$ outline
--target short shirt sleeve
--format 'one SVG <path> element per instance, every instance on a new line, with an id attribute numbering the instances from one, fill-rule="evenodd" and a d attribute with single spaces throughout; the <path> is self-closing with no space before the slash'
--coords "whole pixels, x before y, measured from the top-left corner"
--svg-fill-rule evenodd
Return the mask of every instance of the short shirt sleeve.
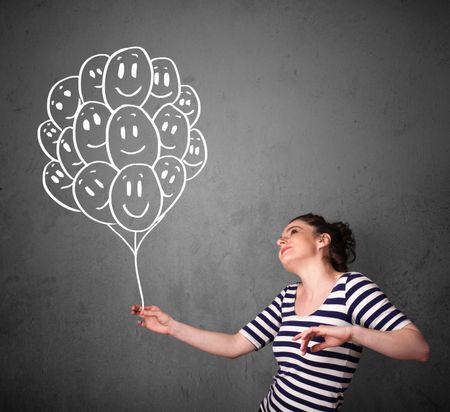
<path id="1" fill-rule="evenodd" d="M 255 350 L 257 351 L 261 349 L 269 343 L 273 341 L 279 330 L 282 320 L 282 303 L 288 287 L 285 287 L 275 298 L 269 306 L 268 306 L 251 321 L 244 326 L 239 332 L 241 334 L 246 338 L 255 346 Z"/>
<path id="2" fill-rule="evenodd" d="M 386 296 L 372 280 L 365 276 L 359 273 L 352 273 L 348 278 L 346 284 L 346 302 L 347 312 L 352 324 L 359 325 L 368 328 L 385 331 L 389 331 L 401 329 L 408 324 L 412 323 L 407 317 L 390 302 Z"/>

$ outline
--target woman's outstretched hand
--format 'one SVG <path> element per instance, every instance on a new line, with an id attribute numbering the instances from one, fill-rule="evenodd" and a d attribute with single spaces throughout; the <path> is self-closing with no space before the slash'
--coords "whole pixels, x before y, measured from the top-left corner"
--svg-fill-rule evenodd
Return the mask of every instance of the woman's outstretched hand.
<path id="1" fill-rule="evenodd" d="M 143 310 L 140 305 L 133 305 L 131 308 L 131 313 L 140 317 L 141 318 L 137 323 L 138 325 L 146 328 L 152 331 L 163 334 L 169 334 L 170 330 L 171 323 L 173 322 L 173 318 L 169 315 L 165 313 L 158 307 L 153 305 L 151 306 L 145 306 Z"/>
<path id="2" fill-rule="evenodd" d="M 307 350 L 309 341 L 315 337 L 318 336 L 324 337 L 324 342 L 312 346 L 310 351 L 314 353 L 329 347 L 334 347 L 339 346 L 346 342 L 350 341 L 352 337 L 352 326 L 346 326 L 341 327 L 335 326 L 324 326 L 323 325 L 316 327 L 311 327 L 293 337 L 292 340 L 296 340 L 300 339 L 301 343 L 300 347 L 301 355 L 305 355 Z"/>

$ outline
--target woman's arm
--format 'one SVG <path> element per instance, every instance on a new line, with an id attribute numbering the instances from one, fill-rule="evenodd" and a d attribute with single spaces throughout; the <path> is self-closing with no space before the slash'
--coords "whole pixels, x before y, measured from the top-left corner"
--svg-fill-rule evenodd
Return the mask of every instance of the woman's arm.
<path id="1" fill-rule="evenodd" d="M 352 332 L 351 341 L 371 349 L 392 358 L 402 360 L 417 360 L 421 362 L 426 362 L 429 358 L 429 346 L 418 328 L 411 323 L 399 330 L 391 331 L 387 332 L 366 328 L 359 326 L 352 326 Z"/>
<path id="2" fill-rule="evenodd" d="M 141 326 L 155 332 L 165 334 L 173 337 L 198 349 L 211 354 L 233 359 L 250 352 L 255 351 L 255 346 L 239 333 L 233 335 L 224 333 L 208 331 L 190 326 L 181 322 L 177 321 L 167 314 L 161 311 L 160 307 L 154 306 L 146 306 L 143 311 L 139 306 L 135 305 L 132 308 L 132 314 L 137 315 L 142 319 L 137 323 Z"/>
<path id="3" fill-rule="evenodd" d="M 362 327 L 357 325 L 341 327 L 327 326 L 312 327 L 293 337 L 293 340 L 301 339 L 300 352 L 305 354 L 309 342 L 314 336 L 320 336 L 324 337 L 324 342 L 315 345 L 311 347 L 311 352 L 315 352 L 327 348 L 341 345 L 345 342 L 350 341 L 371 349 L 389 357 L 402 360 L 417 360 L 425 363 L 429 357 L 429 346 L 420 331 L 413 324 L 409 324 L 401 329 L 393 331 L 381 331 Z"/>

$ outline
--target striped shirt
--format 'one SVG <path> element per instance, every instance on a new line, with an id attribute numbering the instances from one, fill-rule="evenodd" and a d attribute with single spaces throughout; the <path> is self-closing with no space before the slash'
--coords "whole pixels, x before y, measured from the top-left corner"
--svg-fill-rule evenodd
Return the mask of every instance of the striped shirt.
<path id="1" fill-rule="evenodd" d="M 326 325 L 339 326 L 358 325 L 369 328 L 385 331 L 400 329 L 412 322 L 392 304 L 374 282 L 359 272 L 346 272 L 339 278 L 328 297 L 316 311 L 307 316 L 298 316 L 295 312 L 295 302 L 297 289 L 299 282 L 293 283 L 284 288 L 270 305 L 239 331 L 245 337 L 254 345 L 256 351 L 273 341 L 273 352 L 279 367 L 268 393 L 261 403 L 260 408 L 263 412 L 282 411 L 336 411 L 342 407 L 344 393 L 350 384 L 362 353 L 362 346 L 349 342 L 337 347 L 328 348 L 314 353 L 310 352 L 310 347 L 323 341 L 323 337 L 316 337 L 310 341 L 308 350 L 304 357 L 300 355 L 300 341 L 293 341 L 292 337 L 312 326 Z"/>

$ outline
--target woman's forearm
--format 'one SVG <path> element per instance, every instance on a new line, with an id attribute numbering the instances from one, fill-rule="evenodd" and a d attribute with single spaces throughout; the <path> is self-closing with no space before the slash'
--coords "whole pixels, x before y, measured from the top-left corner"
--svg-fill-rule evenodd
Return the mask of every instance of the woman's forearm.
<path id="1" fill-rule="evenodd" d="M 204 351 L 211 354 L 230 358 L 234 358 L 238 355 L 235 349 L 235 340 L 234 335 L 223 333 L 204 330 L 191 326 L 175 320 L 173 320 L 169 327 L 169 335 L 200 350 Z"/>
<path id="2" fill-rule="evenodd" d="M 380 331 L 359 326 L 352 326 L 352 336 L 351 341 L 395 359 L 404 360 L 417 360 L 423 362 L 427 362 L 429 355 L 429 347 L 419 330 L 414 327 L 407 326 L 397 331 Z"/>

